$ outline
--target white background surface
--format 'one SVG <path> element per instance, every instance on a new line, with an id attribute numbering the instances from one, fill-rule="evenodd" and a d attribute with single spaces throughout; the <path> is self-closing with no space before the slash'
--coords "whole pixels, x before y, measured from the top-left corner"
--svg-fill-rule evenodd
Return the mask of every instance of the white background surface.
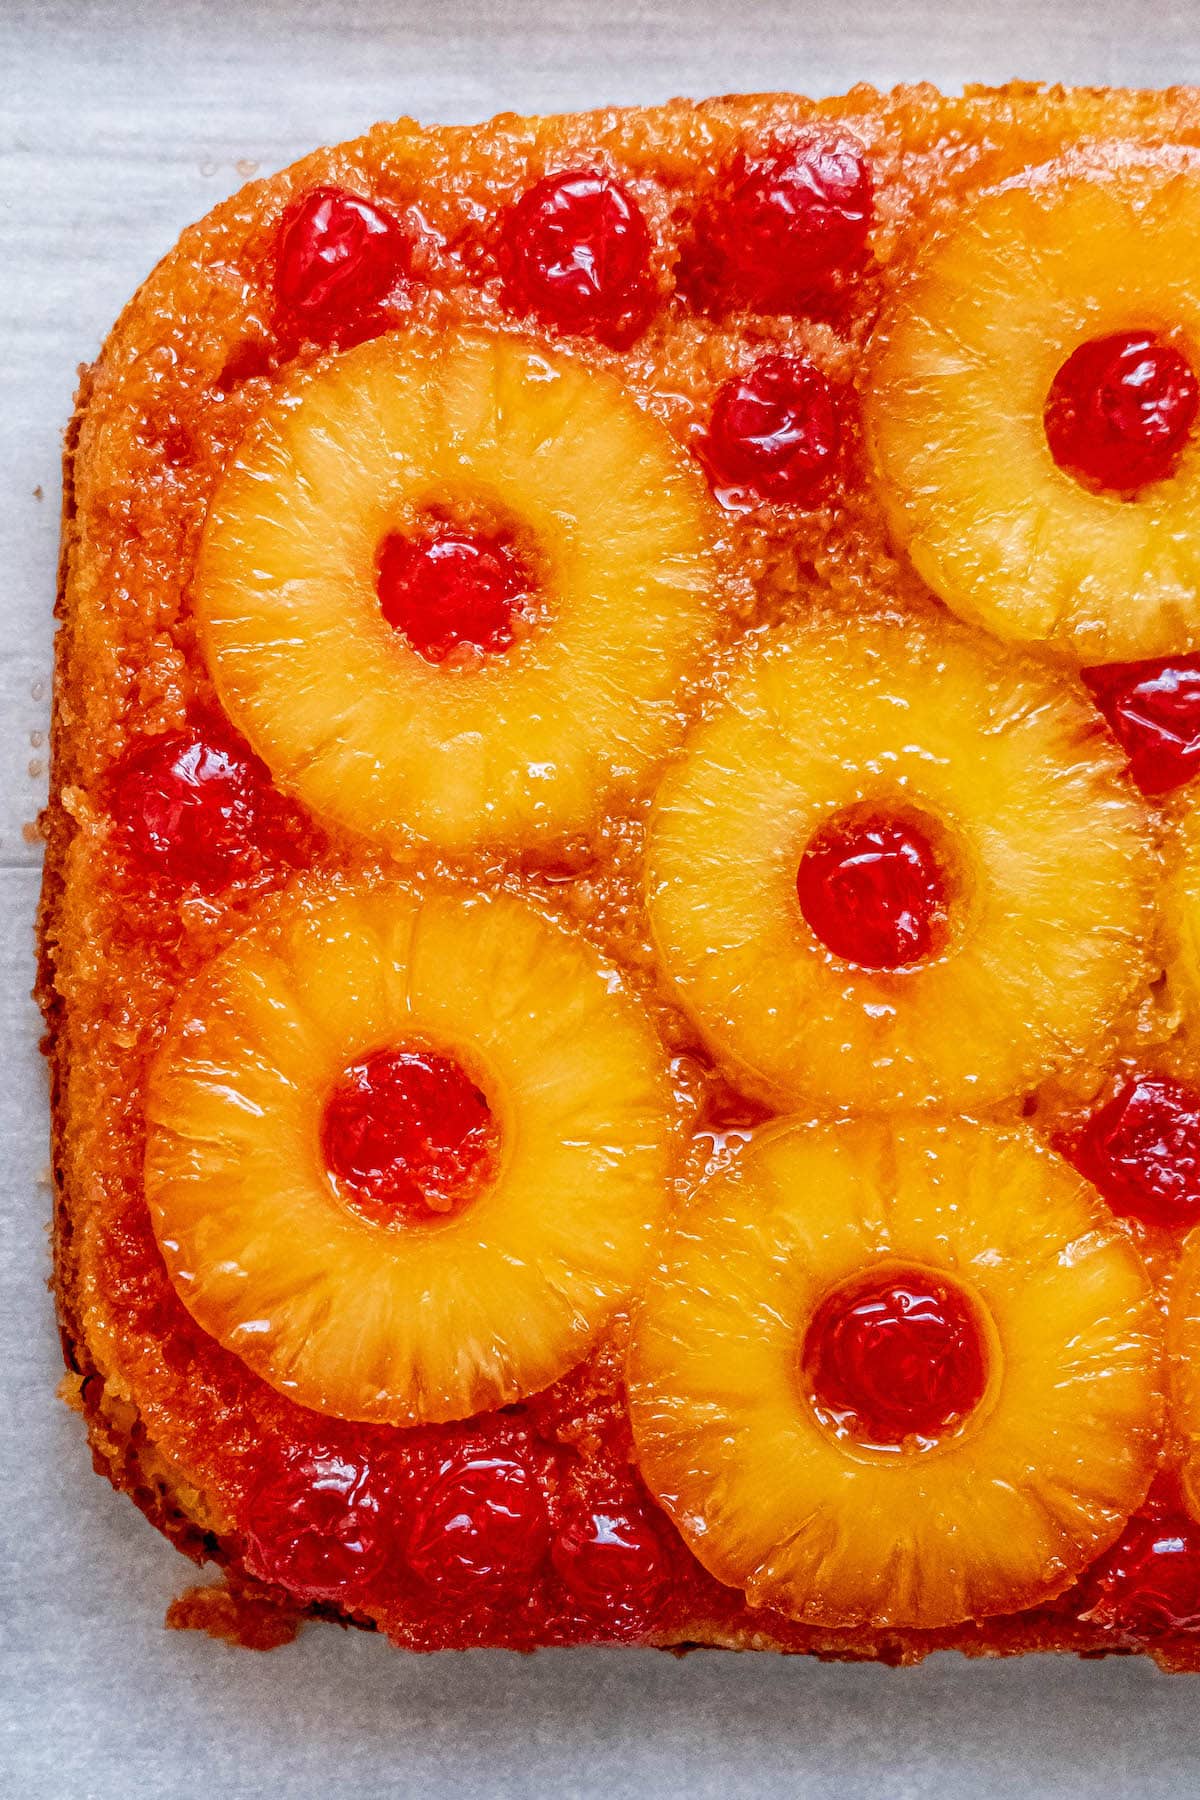
<path id="1" fill-rule="evenodd" d="M 1019 77 L 1154 85 L 1200 79 L 1200 3 L 1190 0 L 728 0 L 427 0 L 149 0 L 144 4 L 0 0 L 0 1045 L 0 1483 L 0 1655 L 0 1791 L 19 1800 L 85 1800 L 416 1795 L 459 1800 L 506 1796 L 770 1797 L 905 1800 L 912 1796 L 1176 1797 L 1200 1791 L 1200 1678 L 1169 1680 L 1136 1663 L 1029 1660 L 994 1667 L 941 1658 L 910 1674 L 715 1654 L 680 1660 L 633 1652 L 402 1658 L 371 1638 L 318 1628 L 266 1658 L 160 1629 L 164 1607 L 191 1571 L 130 1506 L 92 1476 L 78 1423 L 52 1400 L 60 1365 L 46 1293 L 45 1097 L 29 991 L 37 851 L 21 831 L 43 797 L 60 440 L 78 361 L 90 359 L 122 302 L 183 226 L 250 175 L 405 111 L 432 121 L 779 86 L 831 93 L 855 82 L 931 79 L 946 87 Z"/>

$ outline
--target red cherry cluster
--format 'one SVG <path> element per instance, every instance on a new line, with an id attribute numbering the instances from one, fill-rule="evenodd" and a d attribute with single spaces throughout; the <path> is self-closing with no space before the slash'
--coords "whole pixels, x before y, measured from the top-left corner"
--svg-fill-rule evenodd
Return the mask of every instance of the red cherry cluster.
<path id="1" fill-rule="evenodd" d="M 493 1602 L 502 1595 L 527 1594 L 538 1577 L 556 1581 L 569 1610 L 615 1634 L 643 1626 L 660 1594 L 667 1570 L 662 1541 L 645 1505 L 625 1495 L 610 1502 L 582 1492 L 561 1493 L 556 1479 L 549 1490 L 533 1471 L 525 1455 L 514 1449 L 453 1450 L 440 1455 L 432 1482 L 422 1491 L 406 1530 L 405 1551 L 408 1566 L 434 1595 L 457 1601 Z"/>
<path id="2" fill-rule="evenodd" d="M 859 146 L 847 138 L 807 136 L 754 158 L 739 154 L 700 217 L 681 261 L 680 284 L 699 305 L 786 314 L 822 308 L 866 262 L 873 211 L 873 188 L 869 166 Z M 761 500 L 803 506 L 813 506 L 836 462 L 841 436 L 837 397 L 825 374 L 806 359 L 770 354 L 720 388 L 700 450 L 719 500 L 734 508 Z"/>
<path id="3" fill-rule="evenodd" d="M 292 1446 L 276 1454 L 259 1470 L 242 1508 L 244 1554 L 247 1571 L 303 1600 L 336 1603 L 350 1610 L 369 1604 L 396 1583 L 419 1582 L 432 1604 L 487 1607 L 530 1598 L 539 1584 L 558 1583 L 558 1604 L 614 1636 L 641 1629 L 661 1594 L 668 1572 L 662 1537 L 645 1503 L 625 1495 L 611 1503 L 579 1492 L 552 1500 L 522 1441 L 474 1442 L 426 1437 L 414 1465 L 388 1453 L 336 1450 L 324 1445 Z"/>
<path id="4" fill-rule="evenodd" d="M 448 1600 L 493 1603 L 502 1593 L 527 1591 L 549 1550 L 549 1523 L 541 1485 L 518 1450 L 448 1443 L 442 1452 L 410 1462 L 383 1449 L 332 1451 L 318 1444 L 289 1446 L 259 1470 L 241 1509 L 247 1571 L 305 1601 L 329 1601 L 350 1609 L 367 1604 L 397 1582 L 415 1579 Z"/>
<path id="5" fill-rule="evenodd" d="M 792 314 L 822 303 L 866 263 L 873 210 L 871 171 L 860 146 L 846 137 L 807 134 L 752 156 L 739 153 L 719 178 L 681 254 L 680 283 L 701 304 Z M 654 297 L 652 236 L 644 214 L 628 187 L 609 171 L 584 166 L 549 173 L 521 194 L 502 217 L 496 240 L 506 304 L 515 312 L 531 313 L 558 330 L 590 334 L 613 343 L 627 342 L 647 325 Z M 323 185 L 300 196 L 284 215 L 276 243 L 274 289 L 280 316 L 317 337 L 332 337 L 382 304 L 411 268 L 413 244 L 408 228 L 387 208 L 347 189 Z"/>
<path id="6" fill-rule="evenodd" d="M 873 207 L 871 171 L 860 147 L 845 137 L 807 135 L 752 157 L 739 153 L 715 184 L 713 196 L 695 220 L 679 262 L 680 289 L 699 305 L 789 314 L 821 306 L 866 262 Z M 586 166 L 547 174 L 518 197 L 500 220 L 495 243 L 505 305 L 559 332 L 584 334 L 621 348 L 646 329 L 654 308 L 653 240 L 645 215 L 629 188 L 610 172 Z M 412 269 L 414 245 L 408 226 L 387 208 L 347 189 L 322 185 L 299 197 L 284 215 L 277 237 L 274 270 L 275 313 L 284 331 L 340 344 L 387 327 L 387 302 Z M 769 356 L 726 384 L 716 398 L 709 428 L 698 447 L 721 499 L 736 507 L 760 499 L 811 506 L 837 454 L 839 430 L 835 399 L 825 376 L 799 357 Z M 488 630 L 503 636 L 500 613 Z"/>

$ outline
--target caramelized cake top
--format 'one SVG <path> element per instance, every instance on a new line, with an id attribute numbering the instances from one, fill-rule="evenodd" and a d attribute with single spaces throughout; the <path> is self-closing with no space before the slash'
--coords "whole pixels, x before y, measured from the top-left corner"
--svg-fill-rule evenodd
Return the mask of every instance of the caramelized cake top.
<path id="1" fill-rule="evenodd" d="M 1199 296 L 1170 249 L 1200 190 L 1196 96 L 1008 90 L 948 100 L 925 88 L 813 104 L 787 95 L 429 131 L 400 120 L 247 187 L 186 234 L 129 305 L 83 385 L 70 454 L 42 996 L 55 1037 L 60 1303 L 98 1453 L 168 1531 L 225 1561 L 243 1594 L 342 1609 L 409 1645 L 723 1641 L 910 1660 L 932 1646 L 1152 1646 L 1166 1662 L 1191 1662 L 1200 1530 L 1191 1520 L 1192 1389 L 1182 1376 L 1164 1434 L 1159 1315 L 1199 1199 L 1200 1096 L 1175 842 L 1200 739 L 1192 565 Z M 396 1232 L 395 1208 L 443 1248 L 504 1160 L 516 1063 L 473 1064 L 459 1040 L 509 1021 L 503 1053 L 537 1068 L 530 1094 L 590 1054 L 593 1086 L 646 1055 L 644 1119 L 605 1119 L 613 1166 L 673 1144 L 682 1235 L 653 1239 L 658 1271 L 634 1347 L 634 1438 L 623 1361 L 643 1276 L 626 1251 L 569 1355 L 518 1342 L 538 1306 L 489 1347 L 508 1375 L 472 1403 L 374 1409 L 297 1382 L 295 1359 L 325 1318 L 307 1314 L 289 1352 L 245 1353 L 285 1307 L 196 1302 L 215 1240 L 181 1235 L 176 1190 L 203 1175 L 209 1104 L 267 1044 L 224 997 L 231 1073 L 188 1076 L 213 1033 L 212 983 L 258 945 L 275 971 L 333 901 L 371 917 L 399 890 L 424 919 L 488 895 L 552 948 L 517 972 L 452 938 L 422 976 L 429 1018 L 339 1034 L 339 993 L 366 994 L 360 937 L 324 938 L 323 1006 L 292 1008 L 283 975 L 259 983 L 314 1094 L 302 1152 L 340 1189 L 346 1231 Z M 772 1200 L 748 1218 L 745 1194 L 773 1163 L 811 1187 L 818 1251 L 858 1246 L 803 1303 L 789 1287 L 778 1359 L 722 1310 L 713 1272 L 772 1281 L 799 1225 Z M 1047 1484 L 1037 1524 L 980 1503 L 971 1555 L 924 1583 L 907 1523 L 1021 1479 Z M 800 1416 L 815 1432 L 808 1507 L 825 1515 L 849 1468 L 869 1469 L 829 1544 L 772 1492 L 774 1453 Z M 688 1359 L 689 1282 L 728 1332 L 729 1387 L 714 1398 Z M 593 977 L 625 1008 L 625 1049 L 568 1027 Z M 749 1381 L 721 1443 L 758 1420 L 723 1489 L 699 1425 Z M 573 1249 L 607 1255 L 625 1189 L 599 1176 Z M 269 1158 L 248 1138 L 234 1223 L 252 1236 Z M 975 1118 L 959 1126 L 854 1119 L 932 1099 Z M 545 1264 L 556 1194 L 547 1187 L 514 1260 Z M 976 1199 L 918 1193 L 922 1157 L 942 1157 Z M 1083 1280 L 1036 1286 L 1042 1266 L 1085 1266 L 1103 1305 L 1085 1321 Z M 1046 1386 L 1084 1396 L 1039 1439 Z M 1190 1342 L 1191 1278 L 1176 1282 L 1172 1343 Z M 900 1549 L 877 1559 L 880 1522 L 893 1511 Z"/>

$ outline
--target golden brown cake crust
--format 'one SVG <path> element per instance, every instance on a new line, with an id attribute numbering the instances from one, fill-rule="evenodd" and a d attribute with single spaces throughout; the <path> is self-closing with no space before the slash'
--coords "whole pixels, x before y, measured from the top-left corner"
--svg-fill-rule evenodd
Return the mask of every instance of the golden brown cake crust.
<path id="1" fill-rule="evenodd" d="M 832 377 L 851 382 L 877 307 L 923 241 L 950 218 L 965 194 L 1080 143 L 1200 144 L 1200 91 L 1056 90 L 1016 84 L 945 99 L 927 86 L 820 101 L 777 95 L 430 130 L 399 120 L 244 188 L 187 231 L 130 302 L 80 386 L 66 443 L 50 802 L 45 814 L 39 984 L 52 1086 L 55 1288 L 71 1398 L 85 1417 L 97 1467 L 190 1557 L 223 1565 L 228 1587 L 178 1602 L 170 1621 L 264 1648 L 289 1636 L 300 1612 L 242 1570 L 235 1512 L 257 1433 L 284 1430 L 289 1403 L 248 1377 L 190 1324 L 157 1263 L 141 1190 L 139 1093 L 175 991 L 281 886 L 287 870 L 267 868 L 212 900 L 141 895 L 121 868 L 105 781 L 134 739 L 173 728 L 215 701 L 188 610 L 188 584 L 208 500 L 233 448 L 270 393 L 279 365 L 264 274 L 276 225 L 289 199 L 318 183 L 339 182 L 423 213 L 433 248 L 396 321 L 430 328 L 504 321 L 497 278 L 489 270 L 487 220 L 546 169 L 595 159 L 618 170 L 644 207 L 655 240 L 654 277 L 663 295 L 690 194 L 735 146 L 811 120 L 844 121 L 872 157 L 877 183 L 876 261 L 837 320 L 760 319 L 755 338 L 807 354 Z M 927 595 L 890 552 L 855 439 L 831 503 L 792 521 L 786 537 L 757 515 L 731 521 L 720 549 L 727 636 L 784 613 L 796 587 L 822 585 L 838 605 L 928 608 Z M 823 1632 L 748 1613 L 733 1597 L 705 1602 L 648 1640 L 669 1647 L 770 1648 L 908 1664 L 943 1646 L 978 1655 L 1061 1648 L 1094 1655 L 1115 1647 L 1099 1630 L 1052 1610 L 938 1632 Z M 642 985 L 676 1054 L 692 1058 L 701 1087 L 717 1080 L 647 971 L 646 928 L 634 891 L 640 818 L 606 819 L 593 844 L 608 874 L 549 887 L 537 870 L 484 858 L 470 872 L 525 889 L 564 910 Z M 687 445 L 715 388 L 745 358 L 746 325 L 663 310 L 631 351 L 573 340 L 564 347 L 586 363 L 616 367 L 637 398 Z M 375 880 L 388 860 L 347 837 L 298 825 L 298 861 Z M 616 1339 L 574 1382 L 565 1414 L 609 1416 L 619 1385 Z M 1200 1668 L 1200 1643 L 1179 1637 L 1153 1650 L 1163 1668 Z M 414 1617 L 384 1621 L 398 1643 L 435 1648 Z M 547 1405 L 535 1428 L 565 1441 L 572 1428 Z"/>

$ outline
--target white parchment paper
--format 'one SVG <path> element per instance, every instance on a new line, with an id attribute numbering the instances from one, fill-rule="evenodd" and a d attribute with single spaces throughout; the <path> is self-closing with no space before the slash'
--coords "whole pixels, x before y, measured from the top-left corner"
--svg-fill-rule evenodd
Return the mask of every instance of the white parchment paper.
<path id="1" fill-rule="evenodd" d="M 1034 1659 L 991 1667 L 943 1657 L 910 1674 L 715 1654 L 681 1660 L 631 1652 L 402 1658 L 371 1638 L 321 1628 L 265 1658 L 160 1629 L 164 1608 L 192 1572 L 130 1506 L 92 1476 L 80 1428 L 52 1397 L 61 1366 L 46 1293 L 46 1098 L 29 991 L 38 852 L 23 830 L 44 796 L 60 440 L 79 361 L 91 359 L 119 306 L 183 227 L 247 177 L 399 112 L 439 121 L 778 86 L 833 93 L 859 80 L 1002 81 L 1017 77 L 1158 85 L 1200 79 L 1200 3 L 1175 0 L 516 0 L 146 0 L 141 4 L 0 0 L 0 1166 L 0 1548 L 0 1793 L 27 1800 L 419 1795 L 438 1800 L 553 1794 L 560 1799 L 963 1796 L 1180 1797 L 1200 1791 L 1200 1680 L 1167 1679 L 1136 1662 Z"/>

